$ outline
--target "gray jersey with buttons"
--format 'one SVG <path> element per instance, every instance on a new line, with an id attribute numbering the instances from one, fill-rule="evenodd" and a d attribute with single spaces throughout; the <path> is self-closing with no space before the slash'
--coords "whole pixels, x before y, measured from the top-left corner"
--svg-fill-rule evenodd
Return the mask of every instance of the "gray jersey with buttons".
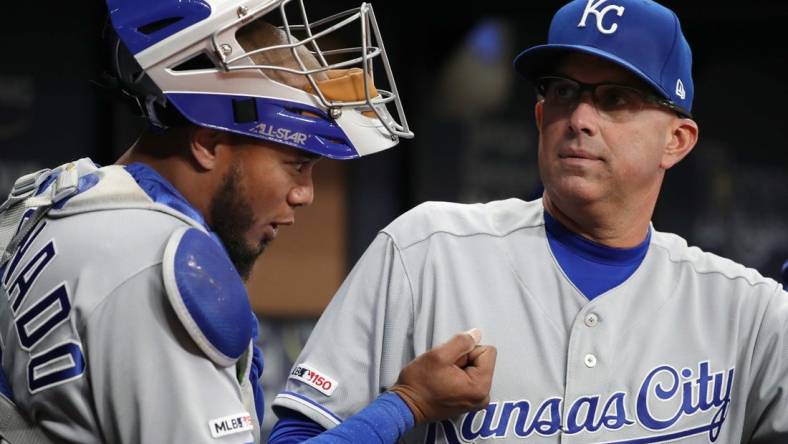
<path id="1" fill-rule="evenodd" d="M 405 439 L 406 443 L 479 442 L 587 443 L 591 442 L 788 443 L 788 296 L 778 283 L 740 265 L 690 246 L 678 236 L 654 230 L 647 254 L 637 271 L 621 284 L 589 302 L 567 278 L 551 252 L 545 232 L 542 202 L 513 199 L 481 205 L 426 203 L 405 214 L 380 233 L 344 283 L 315 328 L 284 391 L 274 405 L 297 410 L 329 428 L 357 411 L 394 383 L 401 368 L 410 360 L 462 330 L 480 327 L 484 342 L 499 349 L 490 402 L 486 409 L 413 430 Z M 330 394 L 304 374 L 303 368 L 333 382 Z"/>
<path id="2" fill-rule="evenodd" d="M 255 415 L 248 373 L 249 359 L 225 367 L 214 364 L 200 350 L 171 307 L 163 284 L 163 252 L 173 232 L 184 227 L 199 227 L 196 222 L 166 206 L 154 203 L 121 167 L 114 166 L 98 169 L 99 184 L 45 216 L 28 247 L 5 267 L 0 298 L 0 338 L 2 342 L 2 367 L 10 382 L 17 406 L 60 443 L 249 443 L 259 432 L 250 425 L 241 425 L 236 419 L 248 413 Z M 216 438 L 215 424 L 225 428 Z"/>

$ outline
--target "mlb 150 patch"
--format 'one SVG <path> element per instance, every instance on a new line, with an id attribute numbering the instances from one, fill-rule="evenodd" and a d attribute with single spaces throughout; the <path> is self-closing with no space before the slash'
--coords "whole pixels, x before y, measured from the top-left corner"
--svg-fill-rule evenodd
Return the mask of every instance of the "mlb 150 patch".
<path id="1" fill-rule="evenodd" d="M 331 396 L 337 386 L 336 381 L 308 364 L 298 364 L 292 371 L 289 377 L 302 382 L 328 396 Z"/>

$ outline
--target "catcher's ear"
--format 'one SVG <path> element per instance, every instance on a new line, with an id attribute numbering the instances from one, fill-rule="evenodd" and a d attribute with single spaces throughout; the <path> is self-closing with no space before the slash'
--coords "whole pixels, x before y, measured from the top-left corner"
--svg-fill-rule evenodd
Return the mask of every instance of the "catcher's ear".
<path id="1" fill-rule="evenodd" d="M 217 168 L 217 148 L 222 142 L 224 137 L 222 132 L 210 128 L 202 127 L 197 127 L 192 130 L 190 141 L 190 152 L 193 159 L 202 169 L 209 171 Z"/>
<path id="2" fill-rule="evenodd" d="M 666 137 L 666 143 L 660 166 L 667 170 L 682 160 L 693 149 L 697 142 L 699 133 L 699 128 L 696 122 L 689 118 L 676 117 L 669 125 Z"/>

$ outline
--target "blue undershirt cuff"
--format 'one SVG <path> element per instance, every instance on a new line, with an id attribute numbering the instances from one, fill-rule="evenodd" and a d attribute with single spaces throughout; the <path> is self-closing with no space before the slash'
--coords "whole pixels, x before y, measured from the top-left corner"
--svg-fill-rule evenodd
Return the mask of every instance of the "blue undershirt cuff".
<path id="1" fill-rule="evenodd" d="M 312 444 L 334 444 L 357 443 L 361 442 L 369 444 L 394 444 L 407 432 L 415 426 L 414 416 L 404 401 L 395 393 L 385 393 L 357 414 L 352 416 L 331 430 L 320 433 L 323 428 L 310 419 L 296 412 L 291 415 L 282 417 L 275 427 L 269 440 L 270 444 L 289 444 L 305 442 Z M 313 436 L 307 440 L 306 436 Z"/>

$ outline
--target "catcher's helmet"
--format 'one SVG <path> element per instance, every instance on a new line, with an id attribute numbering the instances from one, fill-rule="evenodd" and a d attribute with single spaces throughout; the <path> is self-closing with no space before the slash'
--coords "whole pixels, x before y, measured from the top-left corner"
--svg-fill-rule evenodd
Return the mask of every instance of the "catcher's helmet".
<path id="1" fill-rule="evenodd" d="M 167 127 L 166 116 L 174 107 L 183 118 L 196 125 L 220 129 L 295 147 L 336 159 L 354 158 L 396 146 L 399 137 L 414 137 L 409 129 L 371 5 L 367 4 L 317 21 L 309 21 L 302 0 L 107 0 L 111 24 L 118 38 L 113 47 L 113 70 L 124 92 L 137 100 L 143 113 L 156 126 Z M 354 45 L 338 45 L 342 40 L 340 33 L 355 26 L 361 40 Z M 375 88 L 372 62 L 377 62 L 379 76 L 388 90 Z M 396 109 L 396 119 L 388 112 L 389 104 Z"/>

